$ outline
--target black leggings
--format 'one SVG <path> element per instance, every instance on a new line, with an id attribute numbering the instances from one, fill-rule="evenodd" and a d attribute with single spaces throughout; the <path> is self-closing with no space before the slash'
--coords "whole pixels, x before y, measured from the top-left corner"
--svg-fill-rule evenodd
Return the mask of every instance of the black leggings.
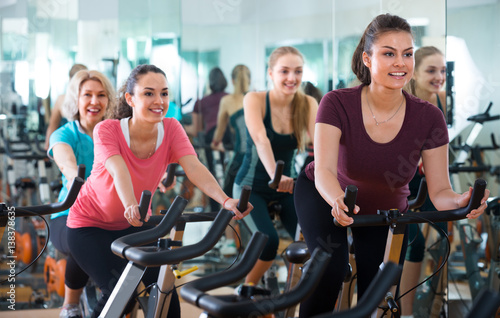
<path id="1" fill-rule="evenodd" d="M 65 285 L 72 289 L 80 289 L 86 286 L 88 280 L 88 276 L 77 263 L 70 252 L 67 236 L 68 227 L 66 225 L 67 215 L 65 216 L 61 216 L 50 220 L 50 240 L 57 250 L 66 255 L 66 260 L 67 260 L 65 272 Z"/>
<path id="2" fill-rule="evenodd" d="M 347 228 L 334 226 L 331 207 L 321 196 L 316 189 L 314 182 L 309 180 L 303 171 L 298 177 L 295 187 L 295 204 L 300 226 L 309 250 L 313 251 L 316 247 L 321 247 L 333 255 L 325 274 L 311 296 L 301 303 L 300 310 L 300 317 L 308 317 L 322 313 L 332 312 L 343 281 L 347 273 L 348 267 L 348 253 Z M 352 232 L 357 271 L 358 300 L 363 295 L 372 280 L 379 270 L 379 266 L 383 261 L 388 231 L 388 227 L 353 227 Z M 404 260 L 406 245 L 400 259 L 401 265 Z"/>
<path id="3" fill-rule="evenodd" d="M 255 224 L 257 230 L 267 235 L 268 239 L 263 251 L 259 258 L 261 261 L 273 261 L 276 257 L 280 239 L 279 235 L 269 214 L 268 205 L 271 202 L 275 201 L 281 205 L 281 211 L 279 215 L 281 221 L 284 227 L 293 240 L 294 239 L 297 225 L 297 218 L 293 201 L 293 194 L 276 192 L 273 189 L 265 192 L 252 191 L 250 196 L 249 201 L 254 207 L 252 211 L 249 215 Z M 242 186 L 235 184 L 233 189 L 238 198 L 242 187 Z"/>
<path id="4" fill-rule="evenodd" d="M 118 238 L 128 234 L 137 232 L 147 229 L 144 227 L 139 228 L 133 227 L 118 231 L 113 231 L 92 227 L 86 227 L 84 228 L 68 228 L 68 238 L 69 246 L 75 259 L 81 267 L 96 283 L 101 291 L 102 295 L 93 311 L 92 317 L 98 317 L 116 284 L 127 263 L 127 261 L 117 256 L 112 252 L 110 247 L 112 242 Z M 169 318 L 176 318 L 180 317 L 180 305 L 176 291 L 174 288 L 168 315 Z M 157 281 L 159 271 L 159 267 L 153 267 L 146 270 L 143 279 L 144 284 L 147 286 Z"/>

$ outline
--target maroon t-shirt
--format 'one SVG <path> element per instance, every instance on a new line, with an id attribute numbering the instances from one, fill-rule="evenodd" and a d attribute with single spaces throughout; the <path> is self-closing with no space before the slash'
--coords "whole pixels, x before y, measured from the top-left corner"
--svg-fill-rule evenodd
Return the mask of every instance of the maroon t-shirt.
<path id="1" fill-rule="evenodd" d="M 404 92 L 406 100 L 406 111 L 404 121 L 400 131 L 393 140 L 387 143 L 379 143 L 372 140 L 366 131 L 363 123 L 361 107 L 361 93 L 363 85 L 357 87 L 335 90 L 328 93 L 322 98 L 319 107 L 316 122 L 328 124 L 338 127 L 342 132 L 340 142 L 338 164 L 338 180 L 343 190 L 348 185 L 352 184 L 358 187 L 357 204 L 360 208 L 360 214 L 376 214 L 377 210 L 398 208 L 401 212 L 406 212 L 408 208 L 407 196 L 410 194 L 408 184 L 415 174 L 422 150 L 436 148 L 449 143 L 447 127 L 442 112 L 435 106 Z M 314 180 L 314 161 L 306 167 L 306 174 L 310 180 Z"/>
<path id="2" fill-rule="evenodd" d="M 201 114 L 203 119 L 204 125 L 204 131 L 205 133 L 216 127 L 220 101 L 228 93 L 222 92 L 217 92 L 219 93 L 214 93 L 207 96 L 202 99 L 197 101 L 192 111 L 195 113 Z"/>

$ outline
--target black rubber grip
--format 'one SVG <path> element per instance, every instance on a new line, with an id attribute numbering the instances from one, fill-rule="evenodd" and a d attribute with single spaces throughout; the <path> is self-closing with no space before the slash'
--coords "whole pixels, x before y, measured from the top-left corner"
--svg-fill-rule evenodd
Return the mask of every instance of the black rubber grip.
<path id="1" fill-rule="evenodd" d="M 86 166 L 84 164 L 80 164 L 79 166 L 78 164 L 77 176 L 84 180 L 85 180 L 85 178 Z"/>
<path id="2" fill-rule="evenodd" d="M 344 204 L 348 207 L 348 211 L 345 213 L 350 217 L 354 216 L 354 212 L 357 195 L 358 189 L 356 186 L 352 185 L 348 185 L 345 190 L 344 200 Z"/>
<path id="3" fill-rule="evenodd" d="M 163 185 L 168 188 L 170 186 L 171 186 L 174 180 L 176 168 L 180 165 L 176 163 L 172 163 L 168 165 L 167 170 L 167 178 L 165 178 L 162 182 Z"/>
<path id="4" fill-rule="evenodd" d="M 284 166 L 284 161 L 280 160 L 279 159 L 276 163 L 275 173 L 273 179 L 269 181 L 269 183 L 268 184 L 271 189 L 277 189 L 279 185 L 281 178 L 283 174 Z"/>
<path id="5" fill-rule="evenodd" d="M 251 192 L 252 188 L 249 186 L 247 185 L 243 186 L 243 187 L 237 207 L 240 212 L 245 212 L 248 206 L 249 199 Z"/>
<path id="6" fill-rule="evenodd" d="M 347 207 L 349 211 L 345 212 L 349 217 L 353 217 L 355 215 L 354 212 L 358 189 L 356 186 L 352 185 L 348 185 L 345 190 L 344 199 L 344 203 Z M 334 217 L 334 224 L 341 227 L 342 226 Z"/>
<path id="7" fill-rule="evenodd" d="M 411 210 L 416 209 L 420 207 L 424 204 L 427 197 L 428 192 L 426 180 L 425 178 L 422 178 L 419 187 L 416 197 L 408 202 L 410 211 Z"/>
<path id="8" fill-rule="evenodd" d="M 139 210 L 141 217 L 140 221 L 143 222 L 144 222 L 146 216 L 149 208 L 149 206 L 151 199 L 152 194 L 151 193 L 149 190 L 144 190 L 141 195 L 139 206 Z"/>

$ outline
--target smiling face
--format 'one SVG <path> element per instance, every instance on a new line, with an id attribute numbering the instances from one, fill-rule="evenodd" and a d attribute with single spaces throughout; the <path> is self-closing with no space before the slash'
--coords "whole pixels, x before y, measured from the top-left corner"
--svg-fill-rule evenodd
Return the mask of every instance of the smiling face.
<path id="1" fill-rule="evenodd" d="M 133 90 L 133 95 L 126 93 L 125 95 L 127 102 L 133 109 L 133 117 L 153 123 L 160 122 L 167 112 L 169 101 L 167 80 L 163 74 L 151 72 L 149 72 L 141 76 L 140 76 Z"/>
<path id="2" fill-rule="evenodd" d="M 401 89 L 412 77 L 414 68 L 413 47 L 413 39 L 410 33 L 401 31 L 391 32 L 382 33 L 373 44 L 371 50 L 371 56 L 367 52 L 363 52 L 363 62 L 370 70 L 372 83 L 392 89 Z"/>
<path id="3" fill-rule="evenodd" d="M 78 99 L 79 123 L 84 127 L 92 127 L 94 126 L 103 119 L 109 100 L 109 99 L 103 86 L 99 81 L 93 80 L 87 80 L 81 84 Z"/>
<path id="4" fill-rule="evenodd" d="M 274 85 L 274 89 L 279 91 L 286 95 L 295 94 L 301 85 L 303 72 L 303 59 L 298 55 L 290 53 L 283 55 L 277 59 L 275 64 L 269 70 L 269 75 L 272 80 Z"/>
<path id="5" fill-rule="evenodd" d="M 435 54 L 429 55 L 423 58 L 418 66 L 415 70 L 414 77 L 416 85 L 419 90 L 427 91 L 431 93 L 438 93 L 443 87 L 445 82 L 446 76 L 446 65 L 445 60 L 443 55 L 437 53 Z"/>

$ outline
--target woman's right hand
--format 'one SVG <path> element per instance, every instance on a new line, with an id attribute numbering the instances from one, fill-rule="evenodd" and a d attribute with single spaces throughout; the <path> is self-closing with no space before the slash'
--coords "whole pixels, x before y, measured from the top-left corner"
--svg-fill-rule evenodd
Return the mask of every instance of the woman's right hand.
<path id="1" fill-rule="evenodd" d="M 139 227 L 143 225 L 143 222 L 140 221 L 141 217 L 139 210 L 139 205 L 130 205 L 125 209 L 124 216 L 125 218 L 129 223 L 130 224 L 135 227 Z M 145 222 L 147 222 L 150 218 L 149 214 L 146 214 L 145 218 Z"/>
<path id="2" fill-rule="evenodd" d="M 212 141 L 211 146 L 212 149 L 217 151 L 221 151 L 224 152 L 225 150 L 223 146 L 223 143 L 219 141 Z"/>
<path id="3" fill-rule="evenodd" d="M 332 215 L 339 224 L 343 226 L 347 226 L 353 223 L 353 219 L 346 214 L 347 211 L 348 213 L 348 208 L 346 204 L 344 202 L 344 193 L 336 198 L 335 199 L 331 212 Z M 356 214 L 360 211 L 359 207 L 356 205 L 353 212 Z"/>

